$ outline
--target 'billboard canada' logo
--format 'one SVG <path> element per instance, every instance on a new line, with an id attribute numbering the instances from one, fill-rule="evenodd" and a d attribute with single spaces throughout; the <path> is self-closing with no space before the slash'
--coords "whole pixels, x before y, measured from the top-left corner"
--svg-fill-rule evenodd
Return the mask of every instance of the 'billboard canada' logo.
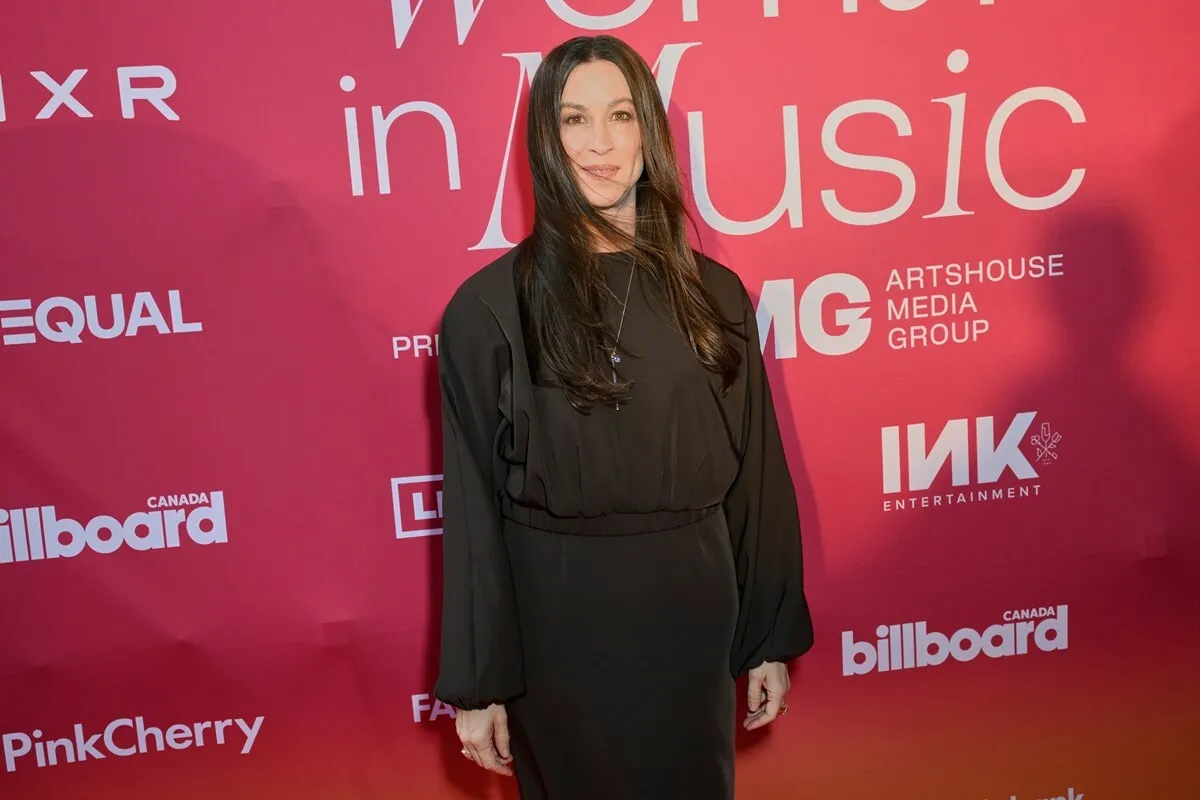
<path id="1" fill-rule="evenodd" d="M 393 478 L 391 482 L 396 534 L 397 539 L 422 537 L 442 534 L 442 474 Z"/>
<path id="2" fill-rule="evenodd" d="M 842 636 L 842 673 L 847 676 L 938 666 L 951 658 L 960 662 L 969 662 L 982 654 L 994 659 L 1025 655 L 1031 652 L 1031 646 L 1043 652 L 1068 649 L 1068 605 L 1053 606 L 1006 611 L 1002 623 L 993 624 L 981 632 L 971 628 L 962 628 L 950 634 L 928 631 L 926 621 L 877 626 L 875 633 L 879 638 L 875 641 L 857 641 L 853 631 L 843 631 Z"/>
<path id="3" fill-rule="evenodd" d="M 111 554 L 124 546 L 139 551 L 178 548 L 185 536 L 195 544 L 208 545 L 228 542 L 223 490 L 150 497 L 147 501 L 148 510 L 135 512 L 122 519 L 104 514 L 78 521 L 70 517 L 59 517 L 55 505 L 29 508 L 0 509 L 0 564 L 76 557 L 86 549 L 102 555 Z"/>

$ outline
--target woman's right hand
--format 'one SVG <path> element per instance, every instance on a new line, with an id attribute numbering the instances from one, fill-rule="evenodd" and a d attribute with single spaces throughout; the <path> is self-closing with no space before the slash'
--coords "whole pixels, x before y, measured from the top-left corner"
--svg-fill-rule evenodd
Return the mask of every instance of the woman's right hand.
<path id="1" fill-rule="evenodd" d="M 512 775 L 511 763 L 510 740 L 506 710 L 502 704 L 493 704 L 487 708 L 478 710 L 456 710 L 456 730 L 463 745 L 463 754 L 469 757 L 480 766 L 503 775 Z"/>

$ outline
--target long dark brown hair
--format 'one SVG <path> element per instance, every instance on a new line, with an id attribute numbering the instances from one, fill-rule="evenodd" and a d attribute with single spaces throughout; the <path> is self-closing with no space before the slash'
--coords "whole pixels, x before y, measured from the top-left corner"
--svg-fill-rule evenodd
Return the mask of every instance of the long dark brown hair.
<path id="1" fill-rule="evenodd" d="M 598 235 L 622 251 L 629 250 L 667 303 L 676 327 L 684 334 L 702 365 L 722 377 L 725 391 L 735 379 L 741 357 L 726 335 L 730 327 L 703 281 L 684 224 L 692 219 L 685 205 L 673 139 L 662 100 L 648 63 L 619 38 L 603 36 L 571 38 L 550 52 L 535 73 L 529 99 L 527 145 L 532 174 L 535 209 L 532 233 L 519 247 L 523 323 L 535 382 L 561 387 L 574 407 L 583 411 L 595 403 L 626 402 L 631 383 L 623 378 L 614 383 L 608 355 L 614 347 L 615 332 L 604 320 L 605 301 L 611 294 L 594 249 Z M 636 187 L 636 227 L 632 236 L 615 225 L 583 195 L 561 139 L 561 96 L 569 75 L 577 65 L 597 60 L 609 60 L 621 70 L 629 86 L 641 135 L 644 167 Z"/>

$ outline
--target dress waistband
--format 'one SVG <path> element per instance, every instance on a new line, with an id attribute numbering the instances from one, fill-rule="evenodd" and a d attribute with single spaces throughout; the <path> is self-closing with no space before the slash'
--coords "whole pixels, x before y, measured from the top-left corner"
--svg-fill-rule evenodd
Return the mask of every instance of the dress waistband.
<path id="1" fill-rule="evenodd" d="M 615 536 L 641 534 L 669 530 L 697 523 L 721 508 L 719 504 L 698 509 L 668 510 L 643 513 L 613 513 L 589 517 L 558 517 L 545 510 L 516 503 L 511 497 L 504 496 L 501 502 L 501 513 L 504 518 L 525 527 L 555 533 L 600 536 Z"/>

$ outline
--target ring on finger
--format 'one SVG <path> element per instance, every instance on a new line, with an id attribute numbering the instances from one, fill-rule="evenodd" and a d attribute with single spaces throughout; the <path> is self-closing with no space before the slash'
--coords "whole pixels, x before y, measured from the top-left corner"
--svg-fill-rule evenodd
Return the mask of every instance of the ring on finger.
<path id="1" fill-rule="evenodd" d="M 463 748 L 460 752 L 465 757 L 469 759 L 473 758 L 470 752 L 467 748 Z"/>

